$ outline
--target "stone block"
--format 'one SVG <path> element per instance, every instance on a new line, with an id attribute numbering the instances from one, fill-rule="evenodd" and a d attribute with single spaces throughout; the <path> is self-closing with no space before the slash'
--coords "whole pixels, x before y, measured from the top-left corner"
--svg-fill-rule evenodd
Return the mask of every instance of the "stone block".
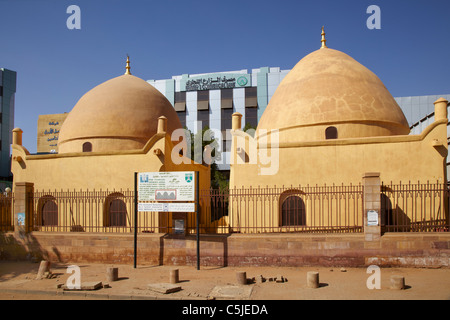
<path id="1" fill-rule="evenodd" d="M 402 276 L 397 275 L 393 275 L 392 277 L 391 275 L 391 289 L 397 290 L 401 290 L 405 289 L 405 278 Z"/>
<path id="2" fill-rule="evenodd" d="M 236 279 L 238 284 L 241 285 L 246 285 L 247 283 L 247 281 L 246 272 L 236 272 Z"/>
<path id="3" fill-rule="evenodd" d="M 72 288 L 68 287 L 65 284 L 61 286 L 62 289 L 68 291 L 90 291 L 99 289 L 103 287 L 103 286 L 102 282 L 97 282 L 93 281 L 95 282 L 85 282 L 81 283 L 79 288 Z"/>
<path id="4" fill-rule="evenodd" d="M 307 272 L 307 287 L 310 288 L 319 288 L 319 272 L 311 271 L 312 272 Z"/>
<path id="5" fill-rule="evenodd" d="M 176 292 L 181 290 L 181 286 L 178 286 L 174 284 L 166 283 L 158 283 L 154 284 L 148 284 L 148 290 L 159 293 L 163 294 L 167 294 Z"/>
<path id="6" fill-rule="evenodd" d="M 106 273 L 107 281 L 110 282 L 117 281 L 118 279 L 118 268 L 116 267 L 107 267 Z"/>

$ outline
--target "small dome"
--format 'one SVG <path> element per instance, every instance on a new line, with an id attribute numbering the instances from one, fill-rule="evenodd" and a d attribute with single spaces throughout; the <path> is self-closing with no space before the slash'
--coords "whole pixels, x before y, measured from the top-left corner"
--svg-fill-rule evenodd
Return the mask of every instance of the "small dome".
<path id="1" fill-rule="evenodd" d="M 167 99 L 156 89 L 144 80 L 127 73 L 127 74 L 114 78 L 99 85 L 88 92 L 79 100 L 67 117 L 61 128 L 59 138 L 59 153 L 90 151 L 114 151 L 138 149 L 142 148 L 157 131 L 158 118 L 164 115 L 167 119 L 167 130 L 170 135 L 176 128 L 181 128 L 181 124 L 175 110 Z"/>
<path id="2" fill-rule="evenodd" d="M 276 90 L 260 120 L 258 127 L 259 135 L 263 134 L 262 129 L 269 130 L 280 129 L 280 142 L 318 141 L 333 138 L 352 138 L 397 135 L 409 134 L 409 127 L 403 112 L 387 89 L 375 74 L 346 54 L 342 52 L 324 47 L 304 57 L 286 76 Z"/>

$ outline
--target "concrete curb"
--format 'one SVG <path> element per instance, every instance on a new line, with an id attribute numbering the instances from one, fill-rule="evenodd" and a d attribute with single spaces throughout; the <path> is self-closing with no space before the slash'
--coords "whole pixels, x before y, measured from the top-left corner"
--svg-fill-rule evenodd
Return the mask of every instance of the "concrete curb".
<path id="1" fill-rule="evenodd" d="M 19 289 L 1 289 L 1 293 L 14 294 L 36 295 L 59 296 L 67 296 L 91 298 L 106 300 L 207 300 L 207 298 L 197 297 L 176 297 L 166 296 L 144 295 L 137 295 L 117 294 L 99 293 L 95 293 L 91 291 L 87 292 L 81 291 L 74 291 L 54 290 L 56 291 L 48 290 L 41 290 Z"/>

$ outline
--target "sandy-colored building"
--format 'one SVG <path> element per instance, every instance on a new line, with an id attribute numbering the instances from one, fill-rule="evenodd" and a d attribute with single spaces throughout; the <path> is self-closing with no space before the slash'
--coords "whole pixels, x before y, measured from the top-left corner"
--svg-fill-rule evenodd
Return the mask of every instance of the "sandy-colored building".
<path id="1" fill-rule="evenodd" d="M 195 163 L 189 159 L 184 159 L 181 164 L 174 163 L 171 154 L 175 143 L 171 139 L 172 132 L 181 127 L 177 114 L 168 100 L 157 90 L 145 81 L 130 74 L 127 62 L 127 72 L 123 75 L 104 82 L 86 93 L 77 103 L 68 115 L 60 129 L 58 143 L 58 153 L 31 155 L 22 143 L 22 130 L 18 128 L 13 130 L 12 159 L 12 171 L 14 175 L 14 191 L 19 194 L 31 188 L 35 191 L 85 190 L 109 190 L 113 194 L 107 197 L 107 201 L 112 202 L 124 195 L 119 190 L 134 190 L 134 172 L 198 171 L 200 175 L 200 188 L 210 188 L 210 168 L 202 164 Z M 56 201 L 42 201 L 42 205 L 38 204 L 38 221 L 41 213 L 45 215 L 44 205 L 48 202 L 50 206 L 56 206 Z M 100 203 L 94 205 L 102 207 L 95 212 L 105 211 L 104 215 L 108 214 L 110 203 Z M 80 221 L 76 224 L 89 225 L 86 221 Z M 16 212 L 22 212 L 28 209 L 16 208 Z M 125 225 L 131 224 L 130 220 L 123 220 Z M 35 226 L 46 224 L 34 221 Z M 60 214 L 59 221 L 67 219 Z M 67 217 L 68 225 L 73 218 Z M 105 216 L 105 225 L 110 220 Z M 101 219 L 94 223 L 103 223 Z M 57 225 L 50 221 L 49 225 Z M 69 214 L 75 214 L 68 209 Z"/>
<path id="2" fill-rule="evenodd" d="M 402 231 L 425 226 L 434 231 L 448 229 L 448 208 L 446 188 L 447 126 L 447 100 L 440 98 L 434 104 L 434 121 L 418 135 L 410 134 L 408 123 L 400 107 L 379 78 L 371 71 L 343 52 L 328 48 L 322 31 L 322 47 L 303 58 L 285 77 L 275 92 L 260 120 L 254 136 L 242 131 L 242 114 L 234 113 L 232 117 L 232 146 L 230 156 L 230 193 L 225 195 L 205 194 L 201 199 L 201 227 L 205 227 L 204 232 L 255 232 L 330 231 L 363 232 L 371 239 L 377 239 L 383 225 L 401 225 Z M 96 87 L 84 95 L 68 115 L 59 133 L 57 154 L 30 155 L 22 143 L 22 130 L 16 128 L 13 133 L 12 169 L 16 194 L 24 194 L 29 187 L 35 190 L 110 190 L 133 189 L 134 172 L 187 171 L 200 171 L 200 189 L 207 190 L 210 185 L 210 168 L 179 155 L 179 143 L 172 141 L 171 134 L 182 126 L 173 106 L 161 93 L 147 82 L 130 74 L 128 65 L 127 72 Z M 126 227 L 132 224 L 122 213 L 131 211 L 120 209 L 120 223 L 111 222 L 109 211 L 113 202 L 119 203 L 123 193 L 112 190 L 94 209 L 98 218 L 94 224 L 104 227 Z M 410 196 L 405 190 L 394 199 L 390 198 L 393 189 L 382 185 L 407 183 L 439 183 L 438 191 L 423 190 L 422 194 Z M 44 213 L 53 209 L 44 207 L 53 199 L 42 192 L 43 200 L 35 205 L 35 225 L 44 226 Z M 172 215 L 154 215 L 160 220 L 152 223 L 151 232 L 166 232 L 161 227 L 172 225 Z M 70 207 L 64 224 L 70 226 L 93 224 L 82 220 L 82 214 L 74 217 Z M 254 191 L 260 187 L 273 187 L 273 190 Z M 194 227 L 192 218 L 187 226 L 192 231 Z M 60 224 L 52 220 L 49 227 Z M 27 209 L 15 208 L 18 213 Z"/>
<path id="3" fill-rule="evenodd" d="M 231 227 L 235 225 L 251 227 L 257 224 L 283 228 L 283 217 L 286 212 L 294 216 L 299 226 L 314 226 L 317 222 L 311 208 L 322 204 L 312 202 L 308 204 L 302 197 L 308 186 L 345 186 L 363 184 L 363 176 L 378 177 L 378 199 L 375 208 L 381 222 L 384 218 L 380 202 L 380 183 L 436 182 L 446 184 L 447 128 L 447 101 L 441 98 L 435 102 L 435 120 L 420 135 L 411 135 L 406 119 L 397 103 L 378 77 L 371 71 L 343 52 L 326 47 L 325 33 L 322 31 L 322 47 L 306 56 L 288 73 L 275 92 L 260 120 L 254 138 L 242 131 L 241 114 L 233 114 L 233 142 L 231 158 L 230 188 L 245 189 L 269 186 L 285 186 L 284 192 L 266 209 L 262 203 L 256 210 L 250 204 L 245 216 L 254 218 L 245 220 L 241 210 L 231 207 L 228 219 Z M 334 213 L 330 208 L 325 208 L 329 213 L 320 224 L 331 225 Z M 262 212 L 271 212 L 269 221 L 265 221 Z M 364 199 L 366 207 L 373 199 Z M 446 204 L 441 200 L 442 210 L 446 210 Z M 407 213 L 407 208 L 396 208 Z M 366 185 L 366 194 L 371 187 Z M 352 207 L 341 210 L 351 211 Z"/>

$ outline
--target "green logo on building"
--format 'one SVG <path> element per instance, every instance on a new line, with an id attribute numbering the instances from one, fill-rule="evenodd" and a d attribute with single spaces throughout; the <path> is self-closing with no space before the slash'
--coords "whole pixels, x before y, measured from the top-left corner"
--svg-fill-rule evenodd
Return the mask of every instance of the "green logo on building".
<path id="1" fill-rule="evenodd" d="M 247 85 L 248 81 L 246 77 L 242 76 L 238 78 L 237 81 L 237 82 L 239 86 L 243 86 Z"/>

